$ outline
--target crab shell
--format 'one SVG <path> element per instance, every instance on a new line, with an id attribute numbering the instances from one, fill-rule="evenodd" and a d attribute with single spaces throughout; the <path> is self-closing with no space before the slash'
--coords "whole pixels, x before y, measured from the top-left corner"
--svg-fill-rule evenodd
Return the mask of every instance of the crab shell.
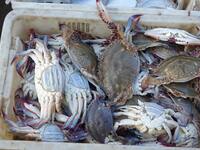
<path id="1" fill-rule="evenodd" d="M 63 38 L 65 42 L 65 46 L 71 60 L 76 67 L 76 68 L 80 70 L 81 73 L 90 79 L 94 80 L 98 80 L 96 78 L 97 61 L 97 57 L 92 47 L 86 44 L 81 41 L 79 36 L 72 30 L 65 26 L 63 28 L 62 26 L 63 34 Z"/>
<path id="2" fill-rule="evenodd" d="M 66 104 L 69 108 L 72 115 L 70 117 L 66 122 L 64 128 L 68 127 L 69 128 L 74 128 L 77 124 L 80 118 L 82 120 L 81 122 L 83 123 L 85 119 L 87 106 L 87 102 L 89 102 L 92 98 L 92 97 L 88 81 L 86 79 L 74 66 L 70 64 L 66 64 L 65 69 L 65 106 Z"/>
<path id="3" fill-rule="evenodd" d="M 66 141 L 65 136 L 64 134 L 58 126 L 53 124 L 47 124 L 43 125 L 39 130 L 40 130 L 40 138 L 43 140 L 41 141 L 54 142 L 62 142 Z"/>
<path id="4" fill-rule="evenodd" d="M 135 35 L 132 37 L 132 41 L 134 45 L 135 43 L 136 48 L 137 46 L 138 51 L 142 51 L 147 49 L 148 48 L 160 47 L 163 46 L 163 47 L 168 45 L 164 43 L 163 43 L 149 37 L 148 37 L 141 33 L 139 33 Z"/>
<path id="5" fill-rule="evenodd" d="M 106 49 L 102 56 L 99 67 L 99 76 L 105 91 L 111 101 L 117 102 L 119 100 L 123 100 L 120 102 L 124 103 L 127 99 L 131 98 L 133 94 L 132 89 L 132 83 L 139 73 L 140 69 L 140 61 L 138 56 L 137 53 L 125 50 L 125 49 L 120 42 L 115 42 L 110 46 Z"/>
<path id="6" fill-rule="evenodd" d="M 190 86 L 189 83 L 170 83 L 172 84 L 163 85 L 166 90 L 172 94 L 177 97 L 188 98 L 199 98 L 199 93 L 195 91 L 195 89 Z"/>
<path id="7" fill-rule="evenodd" d="M 137 105 L 126 105 L 118 107 L 114 113 L 115 121 L 114 129 L 117 130 L 120 126 L 123 127 L 134 128 L 138 129 L 141 133 L 144 133 L 143 137 L 148 139 L 150 138 L 154 138 L 158 137 L 167 133 L 169 138 L 168 139 L 168 144 L 172 139 L 172 135 L 170 130 L 173 129 L 177 130 L 178 129 L 178 125 L 173 119 L 170 113 L 171 110 L 166 110 L 161 106 L 155 103 L 149 102 L 142 102 L 138 101 L 139 106 Z"/>
<path id="8" fill-rule="evenodd" d="M 158 76 L 159 79 L 157 80 L 161 80 L 162 84 L 167 84 L 173 82 L 179 83 L 182 82 L 186 82 L 191 80 L 199 76 L 200 66 L 200 59 L 198 58 L 193 57 L 189 56 L 179 55 L 180 56 L 175 56 L 163 61 L 154 71 L 154 75 Z M 151 84 L 156 84 L 156 82 L 152 81 L 155 82 Z"/>
<path id="9" fill-rule="evenodd" d="M 113 129 L 113 122 L 112 113 L 109 107 L 106 107 L 102 100 L 95 100 L 94 101 L 93 100 L 89 106 L 86 117 L 86 126 L 87 130 L 92 137 L 93 138 L 97 141 L 101 143 L 103 143 L 105 142 L 105 138 L 111 133 L 112 133 Z"/>
<path id="10" fill-rule="evenodd" d="M 143 33 L 147 36 L 149 36 L 156 39 L 163 41 L 167 41 L 173 43 L 175 43 L 181 45 L 200 45 L 200 39 L 198 39 L 198 37 L 187 32 L 187 31 L 179 29 L 163 28 L 155 28 L 153 29 L 148 30 Z"/>

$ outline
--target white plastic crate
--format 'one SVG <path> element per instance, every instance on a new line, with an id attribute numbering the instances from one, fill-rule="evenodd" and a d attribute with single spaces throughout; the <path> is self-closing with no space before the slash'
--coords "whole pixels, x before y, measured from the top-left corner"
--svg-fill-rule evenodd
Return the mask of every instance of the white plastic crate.
<path id="1" fill-rule="evenodd" d="M 3 28 L 2 37 L 0 45 L 1 54 L 0 57 L 0 100 L 4 102 L 4 108 L 7 113 L 13 118 L 12 111 L 15 91 L 18 87 L 21 79 L 16 72 L 14 67 L 10 64 L 13 57 L 16 51 L 20 49 L 20 45 L 16 45 L 17 37 L 24 40 L 28 38 L 27 36 L 30 28 L 34 28 L 38 32 L 42 34 L 50 34 L 59 32 L 59 23 L 65 23 L 69 25 L 75 29 L 79 29 L 86 32 L 103 37 L 107 37 L 110 33 L 106 27 L 106 25 L 102 22 L 97 14 L 97 11 L 92 12 L 74 11 L 62 11 L 58 10 L 50 11 L 46 14 L 46 10 L 28 10 L 18 9 L 20 10 L 15 10 L 9 13 L 5 20 Z M 39 142 L 9 141 L 0 141 L 0 149 L 13 149 L 16 145 L 16 149 L 31 149 L 29 145 L 35 145 L 34 150 L 37 146 L 37 149 L 49 149 L 53 148 L 58 147 L 62 149 L 76 149 L 80 148 L 87 149 L 105 149 L 109 150 L 114 149 L 135 149 L 133 150 L 157 149 L 154 147 L 126 146 L 114 145 L 85 144 L 59 143 L 49 143 Z M 156 15 L 146 14 L 141 17 L 141 22 L 143 26 L 147 28 L 160 27 L 167 27 L 178 28 L 186 30 L 192 33 L 196 33 L 196 26 L 200 25 L 200 21 L 198 17 L 192 16 L 183 16 L 161 15 Z M 120 23 L 125 23 L 130 15 L 141 13 L 139 9 L 133 13 L 123 13 L 119 14 L 117 13 L 110 13 L 114 21 Z M 174 148 L 159 148 L 162 149 L 176 149 Z M 175 148 L 178 149 L 184 149 L 182 148 Z"/>

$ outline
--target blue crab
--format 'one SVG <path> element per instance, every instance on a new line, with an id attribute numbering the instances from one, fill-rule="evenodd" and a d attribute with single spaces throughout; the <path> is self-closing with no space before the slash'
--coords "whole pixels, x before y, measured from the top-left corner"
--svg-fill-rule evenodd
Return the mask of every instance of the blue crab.
<path id="1" fill-rule="evenodd" d="M 13 63 L 19 56 L 24 56 L 25 58 L 29 57 L 33 60 L 35 64 L 34 73 L 34 77 L 35 87 L 40 105 L 41 107 L 41 111 L 40 118 L 44 120 L 53 120 L 56 111 L 61 113 L 61 104 L 63 100 L 64 88 L 64 84 L 65 78 L 63 70 L 59 63 L 59 59 L 56 55 L 54 51 L 52 52 L 48 50 L 46 43 L 44 43 L 40 40 L 38 39 L 34 39 L 36 45 L 35 49 L 30 49 L 26 51 L 21 51 L 17 52 L 15 57 L 13 59 Z"/>
<path id="2" fill-rule="evenodd" d="M 99 13 L 100 18 L 101 17 L 102 21 L 106 23 L 107 24 L 109 29 L 111 29 L 112 33 L 110 37 L 108 38 L 107 43 L 111 43 L 107 46 L 106 46 L 104 51 L 101 57 L 99 67 L 99 78 L 106 94 L 111 102 L 112 103 L 120 105 L 125 103 L 127 99 L 131 98 L 133 94 L 132 89 L 132 84 L 139 73 L 140 67 L 140 62 L 136 46 L 127 40 L 127 35 L 125 34 L 130 32 L 128 31 L 131 30 L 131 26 L 127 26 L 126 32 L 125 33 L 120 30 L 120 26 L 114 23 L 108 15 L 108 14 L 104 6 L 100 0 L 97 0 L 97 6 Z M 134 22 L 138 20 L 139 20 L 140 15 L 136 15 L 131 17 L 130 22 Z"/>

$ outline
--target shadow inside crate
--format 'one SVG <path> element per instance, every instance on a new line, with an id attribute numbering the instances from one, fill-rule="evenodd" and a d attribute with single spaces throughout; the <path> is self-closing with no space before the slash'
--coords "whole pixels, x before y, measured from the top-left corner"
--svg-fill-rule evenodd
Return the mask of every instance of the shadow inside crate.
<path id="1" fill-rule="evenodd" d="M 11 5 L 6 5 L 4 0 L 0 0 L 0 36 L 1 38 L 1 34 L 3 25 L 4 19 L 7 14 L 8 13 L 12 10 L 11 7 Z"/>

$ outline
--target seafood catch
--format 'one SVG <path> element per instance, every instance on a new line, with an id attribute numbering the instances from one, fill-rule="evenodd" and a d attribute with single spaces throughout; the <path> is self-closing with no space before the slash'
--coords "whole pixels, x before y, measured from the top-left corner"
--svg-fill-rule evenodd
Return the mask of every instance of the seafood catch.
<path id="1" fill-rule="evenodd" d="M 116 111 L 113 116 L 117 119 L 116 120 L 122 116 L 124 116 L 128 118 L 126 119 L 119 119 L 121 120 L 115 122 L 114 129 L 116 130 L 121 126 L 123 126 L 129 128 L 135 128 L 139 130 L 141 132 L 148 135 L 143 135 L 149 137 L 150 135 L 155 138 L 156 137 L 158 137 L 163 134 L 167 134 L 168 138 L 167 143 L 171 142 L 173 138 L 172 134 L 170 130 L 175 129 L 176 133 L 178 129 L 179 131 L 179 126 L 177 122 L 173 119 L 173 114 L 174 114 L 173 110 L 167 109 L 165 110 L 163 107 L 153 103 L 143 103 L 139 101 L 139 106 L 133 106 L 129 105 L 125 106 L 120 106 Z"/>
<path id="2" fill-rule="evenodd" d="M 166 146 L 175 147 L 199 147 L 200 127 L 200 83 L 200 39 L 198 33 L 198 24 L 187 28 L 187 32 L 181 25 L 172 28 L 175 24 L 160 25 L 151 23 L 147 24 L 145 19 L 146 15 L 137 14 L 130 16 L 127 21 L 127 25 L 114 22 L 109 15 L 106 8 L 101 0 L 96 0 L 97 12 L 100 22 L 101 20 L 112 33 L 106 37 L 105 32 L 99 33 L 102 29 L 91 24 L 92 19 L 84 22 L 71 22 L 65 21 L 65 25 L 59 22 L 58 29 L 61 33 L 54 33 L 50 35 L 40 34 L 31 29 L 28 40 L 16 40 L 20 45 L 21 49 L 17 51 L 11 64 L 15 63 L 16 71 L 12 77 L 18 73 L 17 80 L 12 80 L 13 88 L 7 93 L 11 92 L 9 107 L 13 108 L 13 117 L 2 111 L 2 122 L 6 124 L 5 129 L 11 132 L 14 138 L 18 140 L 34 140 L 60 142 L 100 143 L 105 144 Z M 147 8 L 156 8 L 179 9 L 183 9 L 183 0 L 137 0 L 137 6 Z M 5 91 L 2 93 L 6 100 L 7 96 L 6 89 L 10 84 L 5 84 Z M 0 132 L 0 138 L 8 136 L 4 132 Z"/>
<path id="3" fill-rule="evenodd" d="M 171 57 L 165 60 L 153 70 L 152 75 L 151 74 L 150 76 L 148 71 L 142 71 L 138 77 L 138 81 L 137 79 L 135 84 L 138 86 L 133 86 L 134 91 L 136 91 L 136 94 L 142 94 L 146 95 L 148 93 L 153 93 L 156 91 L 152 89 L 156 88 L 154 87 L 175 82 L 176 83 L 182 83 L 190 81 L 195 78 L 199 77 L 199 69 L 200 59 L 195 57 L 181 55 L 177 56 Z M 139 91 L 143 91 L 143 93 L 141 92 Z M 146 93 L 145 91 L 146 89 Z"/>
<path id="4" fill-rule="evenodd" d="M 64 81 L 65 77 L 64 78 L 64 73 L 59 63 L 59 60 L 56 55 L 55 52 L 50 52 L 47 47 L 43 42 L 39 40 L 35 40 L 36 45 L 36 49 L 30 49 L 26 51 L 20 52 L 18 52 L 13 60 L 20 56 L 27 56 L 31 57 L 35 64 L 35 75 L 34 77 L 35 87 L 40 105 L 41 107 L 41 113 L 40 115 L 41 119 L 48 120 L 52 120 L 54 117 L 55 112 L 61 112 L 61 104 L 63 100 Z"/>
<path id="5" fill-rule="evenodd" d="M 105 49 L 101 57 L 100 63 L 99 66 L 99 75 L 102 85 L 104 88 L 106 94 L 112 102 L 119 104 L 123 104 L 125 103 L 127 99 L 131 98 L 133 94 L 132 89 L 132 83 L 137 75 L 138 75 L 140 68 L 140 61 L 137 52 L 137 48 L 124 37 L 122 32 L 119 29 L 118 25 L 117 25 L 111 20 L 106 11 L 106 10 L 101 2 L 102 1 L 97 0 L 97 7 L 99 11 L 100 18 L 109 26 L 107 27 L 111 29 L 112 33 L 110 37 L 110 42 L 109 46 L 105 47 Z M 139 15 L 137 16 L 133 16 L 132 22 L 138 19 Z"/>
<path id="6" fill-rule="evenodd" d="M 64 44 L 68 54 L 71 59 L 71 60 L 76 67 L 96 88 L 99 93 L 99 95 L 104 96 L 104 92 L 102 91 L 98 85 L 97 70 L 97 57 L 95 53 L 93 48 L 87 44 L 83 43 L 80 38 L 74 30 L 72 30 L 65 25 L 61 25 L 61 29 L 63 33 Z"/>
<path id="7" fill-rule="evenodd" d="M 88 131 L 93 138 L 97 141 L 101 143 L 105 143 L 105 139 L 113 132 L 113 122 L 112 113 L 109 107 L 105 105 L 105 104 L 103 101 L 99 100 L 94 100 L 89 106 L 87 114 L 86 122 L 86 126 Z"/>

